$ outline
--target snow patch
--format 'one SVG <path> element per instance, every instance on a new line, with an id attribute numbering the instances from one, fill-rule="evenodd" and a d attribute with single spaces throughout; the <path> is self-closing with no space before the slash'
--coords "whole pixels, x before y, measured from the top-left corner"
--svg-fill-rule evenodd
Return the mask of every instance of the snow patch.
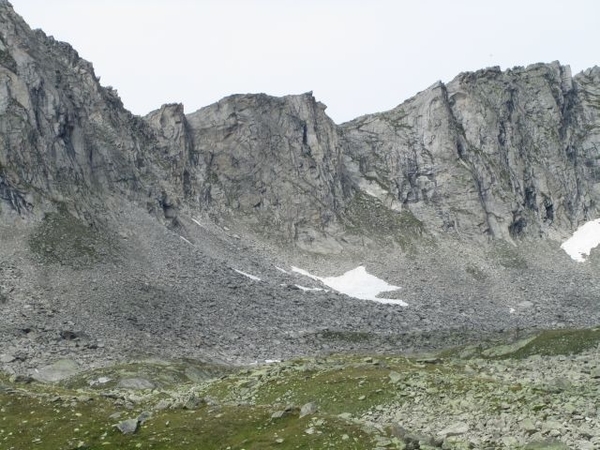
<path id="1" fill-rule="evenodd" d="M 204 226 L 197 220 L 193 218 L 190 219 L 199 226 L 204 228 Z"/>
<path id="2" fill-rule="evenodd" d="M 236 272 L 252 280 L 256 281 L 260 281 L 262 280 L 258 277 L 247 273 L 236 269 L 232 269 Z"/>
<path id="3" fill-rule="evenodd" d="M 301 290 L 305 292 L 318 291 L 326 291 L 325 289 L 319 288 L 312 288 L 306 287 L 296 284 L 294 286 Z"/>
<path id="4" fill-rule="evenodd" d="M 389 193 L 389 192 L 380 187 L 377 183 L 373 182 L 369 182 L 362 185 L 361 186 L 361 187 L 365 193 L 369 195 L 378 199 L 382 198 L 381 197 L 385 198 Z"/>
<path id="5" fill-rule="evenodd" d="M 289 272 L 284 269 L 277 266 L 275 266 L 276 269 L 281 272 L 285 274 L 289 274 Z"/>
<path id="6" fill-rule="evenodd" d="M 292 271 L 308 277 L 314 280 L 319 281 L 336 291 L 358 299 L 367 300 L 387 304 L 394 304 L 407 307 L 407 303 L 401 300 L 376 297 L 381 293 L 400 289 L 400 287 L 392 285 L 368 273 L 363 265 L 358 267 L 349 271 L 338 277 L 318 277 L 302 269 L 296 267 L 292 267 Z"/>
<path id="7" fill-rule="evenodd" d="M 191 242 L 184 237 L 183 236 L 179 236 L 182 240 L 191 245 L 194 245 Z"/>
<path id="8" fill-rule="evenodd" d="M 573 260 L 580 262 L 584 262 L 587 256 L 589 256 L 591 250 L 599 245 L 600 245 L 600 218 L 592 221 L 587 222 L 578 228 L 571 237 L 562 244 L 561 247 Z"/>

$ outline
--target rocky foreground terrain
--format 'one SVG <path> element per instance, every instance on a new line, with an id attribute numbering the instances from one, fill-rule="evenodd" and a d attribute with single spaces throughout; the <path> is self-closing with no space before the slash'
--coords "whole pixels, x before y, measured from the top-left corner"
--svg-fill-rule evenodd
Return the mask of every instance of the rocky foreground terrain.
<path id="1" fill-rule="evenodd" d="M 597 248 L 577 262 L 560 247 L 581 225 L 600 218 L 600 73 L 598 66 L 574 75 L 558 62 L 509 69 L 489 68 L 434 84 L 391 110 L 336 125 L 311 93 L 276 98 L 263 94 L 237 94 L 187 115 L 182 104 L 166 104 L 142 118 L 127 112 L 114 88 L 102 86 L 90 62 L 83 60 L 72 47 L 29 27 L 6 0 L 0 0 L 0 367 L 3 377 L 0 441 L 10 448 L 145 447 L 164 448 L 332 448 L 598 448 L 597 327 L 600 322 L 600 258 Z M 358 267 L 398 288 L 374 298 L 330 287 L 324 281 Z M 550 329 L 550 348 L 525 342 L 502 355 L 487 353 L 491 341 L 513 344 Z M 418 362 L 424 352 L 436 357 Z M 457 346 L 462 352 L 438 353 Z"/>
<path id="2" fill-rule="evenodd" d="M 324 448 L 365 449 L 596 449 L 600 446 L 599 359 L 600 329 L 547 332 L 503 345 L 487 343 L 411 358 L 397 355 L 355 356 L 334 355 L 300 359 L 238 369 L 189 361 L 150 359 L 80 373 L 70 360 L 62 360 L 41 369 L 36 376 L 47 383 L 72 375 L 57 385 L 39 385 L 22 376 L 0 379 L 0 441 L 6 449 L 35 448 L 72 449 L 78 448 L 233 449 L 320 449 Z"/>

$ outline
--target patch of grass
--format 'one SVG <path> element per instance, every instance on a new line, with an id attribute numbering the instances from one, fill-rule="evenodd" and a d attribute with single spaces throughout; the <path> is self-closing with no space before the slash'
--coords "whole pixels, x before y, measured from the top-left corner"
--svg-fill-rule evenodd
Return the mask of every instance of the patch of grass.
<path id="1" fill-rule="evenodd" d="M 561 330 L 547 331 L 517 343 L 509 353 L 492 352 L 485 362 L 484 345 L 475 349 L 475 365 L 453 354 L 452 360 L 444 360 L 439 354 L 410 358 L 398 356 L 337 355 L 318 358 L 299 359 L 278 364 L 247 368 L 195 383 L 185 380 L 186 369 L 192 366 L 202 370 L 222 370 L 191 362 L 144 361 L 87 372 L 62 385 L 14 384 L 0 373 L 0 448 L 48 448 L 60 450 L 113 448 L 128 449 L 280 449 L 356 449 L 375 448 L 378 438 L 388 435 L 390 430 L 370 428 L 367 423 L 381 411 L 411 410 L 413 403 L 432 406 L 442 401 L 458 414 L 469 414 L 475 404 L 482 415 L 494 416 L 513 409 L 521 414 L 535 414 L 538 403 L 545 406 L 545 391 L 537 389 L 537 384 L 513 379 L 507 382 L 478 367 L 498 369 L 512 364 L 501 363 L 498 359 L 526 357 L 532 355 L 557 355 L 574 353 L 597 346 L 600 341 L 600 327 L 586 330 Z M 119 376 L 145 376 L 154 380 L 172 380 L 174 384 L 141 393 L 115 389 L 107 385 L 102 388 L 89 389 L 88 380 L 111 374 Z M 123 435 L 113 426 L 120 421 L 139 417 L 142 412 L 152 413 L 133 435 Z M 191 394 L 205 400 L 188 410 L 180 400 Z M 317 412 L 299 418 L 300 406 L 310 402 L 317 404 Z M 575 392 L 581 393 L 582 386 L 575 384 L 564 394 L 567 399 Z M 172 401 L 164 410 L 155 408 L 161 400 Z M 406 448 L 398 440 L 387 448 Z M 281 416 L 273 417 L 273 412 L 284 412 Z"/>
<path id="2" fill-rule="evenodd" d="M 291 404 L 300 406 L 310 402 L 315 402 L 322 412 L 332 415 L 349 413 L 355 416 L 363 413 L 375 405 L 384 403 L 391 398 L 384 397 L 383 393 L 389 381 L 389 369 L 372 366 L 357 366 L 353 367 L 347 367 L 342 370 L 333 368 L 329 370 L 295 374 L 288 377 L 285 384 L 278 384 L 277 381 L 268 383 L 261 388 L 257 395 L 256 400 L 258 404 L 277 404 L 286 405 Z"/>
<path id="3" fill-rule="evenodd" d="M 459 358 L 465 360 L 475 358 L 495 360 L 510 359 L 524 359 L 534 355 L 547 356 L 568 355 L 577 354 L 600 345 L 600 328 L 590 328 L 586 329 L 571 329 L 549 330 L 543 331 L 536 334 L 527 333 L 520 339 L 514 341 L 514 336 L 507 335 L 503 338 L 480 342 L 479 344 L 445 349 L 438 354 L 443 358 Z"/>
<path id="4" fill-rule="evenodd" d="M 59 204 L 57 211 L 46 214 L 42 222 L 32 234 L 28 242 L 30 250 L 44 263 L 56 263 L 77 268 L 88 267 L 96 263 L 114 259 L 117 253 L 118 248 L 117 244 L 118 240 L 105 231 L 89 225 L 72 215 L 63 204 Z"/>
<path id="5" fill-rule="evenodd" d="M 25 449 L 38 448 L 50 448 L 58 450 L 76 448 L 79 442 L 100 446 L 103 441 L 102 436 L 114 433 L 108 416 L 114 412 L 112 405 L 107 401 L 99 398 L 86 402 L 74 402 L 70 397 L 52 396 L 39 396 L 25 395 L 18 391 L 10 393 L 0 393 L 0 442 L 3 448 Z"/>
<path id="6" fill-rule="evenodd" d="M 367 236 L 383 243 L 392 240 L 399 244 L 403 251 L 414 250 L 417 242 L 426 243 L 430 242 L 424 224 L 413 215 L 409 210 L 395 211 L 383 205 L 381 201 L 362 192 L 358 192 L 346 208 L 342 216 L 348 233 Z"/>
<path id="7" fill-rule="evenodd" d="M 505 268 L 523 270 L 529 268 L 526 259 L 520 253 L 518 247 L 515 246 L 505 241 L 494 241 L 489 252 L 489 257 L 496 262 Z"/>
<path id="8" fill-rule="evenodd" d="M 526 358 L 535 355 L 540 355 L 544 356 L 553 355 L 566 355 L 577 354 L 589 349 L 596 347 L 600 344 L 600 328 L 592 328 L 590 329 L 573 329 L 551 330 L 542 332 L 525 345 L 520 348 L 511 354 L 507 355 L 507 357 L 518 359 Z"/>
<path id="9" fill-rule="evenodd" d="M 355 424 L 333 417 L 317 420 L 310 416 L 299 418 L 297 412 L 278 419 L 271 418 L 272 410 L 271 406 L 237 405 L 206 405 L 196 410 L 172 409 L 153 411 L 150 418 L 142 424 L 135 434 L 123 435 L 113 426 L 122 420 L 138 417 L 144 411 L 151 410 L 151 404 L 137 404 L 133 409 L 118 399 L 113 400 L 97 396 L 82 398 L 81 391 L 65 391 L 45 385 L 45 395 L 26 395 L 17 390 L 8 393 L 0 391 L 0 445 L 4 448 L 26 449 L 41 448 L 68 450 L 79 448 L 97 449 L 102 448 L 136 449 L 141 448 L 166 449 L 266 449 L 270 448 L 287 449 L 340 448 L 359 449 L 372 447 L 372 437 Z M 118 417 L 110 417 L 117 412 Z"/>

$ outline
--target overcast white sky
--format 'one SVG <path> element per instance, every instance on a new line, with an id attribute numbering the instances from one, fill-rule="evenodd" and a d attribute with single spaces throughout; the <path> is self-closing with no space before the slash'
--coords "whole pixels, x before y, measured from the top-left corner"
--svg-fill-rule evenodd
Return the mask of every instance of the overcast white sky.
<path id="1" fill-rule="evenodd" d="M 297 94 L 312 90 L 317 99 L 328 105 L 327 113 L 338 123 L 369 113 L 390 109 L 438 80 L 449 81 L 459 73 L 496 65 L 503 68 L 557 60 L 570 65 L 575 73 L 600 63 L 600 0 L 410 0 L 50 0 L 12 0 L 13 7 L 34 28 L 40 28 L 57 39 L 71 43 L 84 58 L 92 62 L 103 85 L 111 85 L 117 89 L 126 107 L 136 114 L 145 114 L 165 103 L 182 102 L 188 114 L 233 93 L 263 92 L 273 95 Z"/>

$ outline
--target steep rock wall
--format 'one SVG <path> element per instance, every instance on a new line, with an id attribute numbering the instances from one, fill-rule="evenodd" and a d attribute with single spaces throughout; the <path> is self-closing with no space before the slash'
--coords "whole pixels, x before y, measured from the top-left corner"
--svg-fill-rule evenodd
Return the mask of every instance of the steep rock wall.
<path id="1" fill-rule="evenodd" d="M 355 180 L 364 190 L 395 209 L 407 209 L 428 225 L 433 233 L 456 233 L 474 238 L 489 236 L 508 240 L 524 236 L 540 236 L 564 232 L 585 221 L 598 216 L 598 128 L 596 86 L 598 69 L 594 68 L 573 78 L 568 67 L 553 63 L 513 69 L 503 72 L 497 68 L 462 74 L 446 85 L 438 83 L 389 112 L 361 117 L 342 126 L 348 150 L 348 164 L 354 167 Z"/>
<path id="2" fill-rule="evenodd" d="M 5 212 L 24 217 L 60 202 L 90 215 L 112 195 L 140 203 L 168 224 L 176 225 L 180 210 L 209 213 L 216 221 L 236 222 L 252 232 L 315 252 L 339 252 L 348 243 L 364 242 L 380 232 L 405 245 L 405 235 L 452 236 L 483 241 L 492 238 L 510 240 L 526 237 L 562 238 L 583 222 L 600 216 L 600 69 L 596 67 L 572 77 L 569 68 L 555 63 L 505 70 L 494 68 L 459 75 L 447 85 L 439 82 L 390 111 L 361 117 L 339 126 L 334 124 L 311 93 L 276 98 L 262 94 L 234 95 L 186 116 L 181 104 L 167 104 L 143 118 L 132 115 L 123 106 L 115 90 L 101 85 L 90 64 L 68 45 L 29 28 L 7 2 L 0 2 L 0 194 Z"/>
<path id="3" fill-rule="evenodd" d="M 195 149 L 203 158 L 204 169 L 203 206 L 217 214 L 234 214 L 261 232 L 294 240 L 301 246 L 309 246 L 316 240 L 327 251 L 339 251 L 339 245 L 326 236 L 338 226 L 337 213 L 351 193 L 347 189 L 341 147 L 336 126 L 324 113 L 325 106 L 315 100 L 311 93 L 305 94 L 275 98 L 263 94 L 231 96 L 189 115 L 187 119 L 192 131 Z"/>

